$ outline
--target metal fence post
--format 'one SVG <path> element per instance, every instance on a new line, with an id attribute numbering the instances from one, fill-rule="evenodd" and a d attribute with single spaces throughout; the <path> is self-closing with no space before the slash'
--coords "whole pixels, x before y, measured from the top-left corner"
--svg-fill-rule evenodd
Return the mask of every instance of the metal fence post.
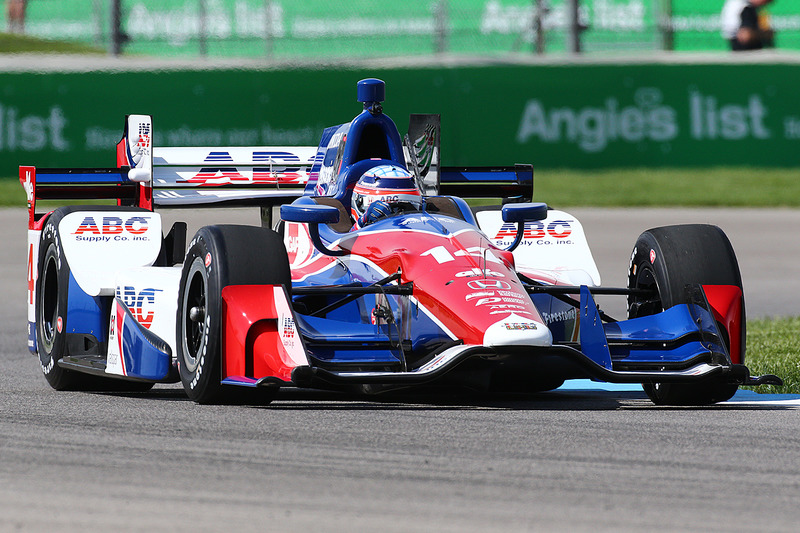
<path id="1" fill-rule="evenodd" d="M 206 17 L 207 13 L 205 0 L 198 0 L 199 29 L 198 42 L 200 57 L 207 57 L 207 24 Z"/>
<path id="2" fill-rule="evenodd" d="M 568 0 L 568 18 L 569 22 L 568 37 L 568 51 L 572 53 L 581 53 L 581 43 L 580 34 L 582 30 L 579 18 L 579 0 Z"/>
<path id="3" fill-rule="evenodd" d="M 447 35 L 448 9 L 447 0 L 439 0 L 434 7 L 435 31 L 435 49 L 436 53 L 443 53 L 447 51 Z"/>
<path id="4" fill-rule="evenodd" d="M 543 27 L 543 19 L 544 11 L 543 0 L 533 0 L 533 30 L 535 41 L 535 54 L 544 54 L 545 50 L 545 43 Z"/>
<path id="5" fill-rule="evenodd" d="M 111 5 L 111 54 L 118 57 L 122 51 L 122 47 L 126 39 L 126 37 L 122 31 L 121 26 L 121 0 L 112 0 Z"/>
<path id="6" fill-rule="evenodd" d="M 659 29 L 661 34 L 662 48 L 664 50 L 670 51 L 674 50 L 674 32 L 672 22 L 672 0 L 661 0 L 659 3 L 660 7 L 659 20 Z"/>
<path id="7" fill-rule="evenodd" d="M 272 14 L 273 7 L 272 0 L 265 0 L 264 4 L 265 14 L 265 19 L 264 23 L 265 31 L 265 53 L 267 58 L 272 57 L 273 51 L 273 12 Z"/>

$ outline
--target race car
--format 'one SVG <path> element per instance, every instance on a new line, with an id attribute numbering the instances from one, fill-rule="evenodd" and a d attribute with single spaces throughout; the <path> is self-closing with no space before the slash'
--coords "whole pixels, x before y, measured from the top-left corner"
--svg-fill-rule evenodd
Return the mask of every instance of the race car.
<path id="1" fill-rule="evenodd" d="M 357 99 L 364 109 L 348 123 L 324 129 L 318 147 L 154 147 L 152 119 L 146 115 L 128 115 L 117 151 L 117 167 L 104 169 L 50 169 L 20 166 L 20 178 L 28 196 L 28 347 L 39 358 L 46 381 L 56 389 L 147 389 L 155 383 L 181 382 L 189 398 L 200 403 L 219 402 L 250 388 L 270 400 L 285 386 L 375 394 L 397 390 L 468 390 L 527 393 L 556 389 L 569 379 L 641 384 L 655 404 L 705 404 L 728 400 L 740 385 L 781 384 L 776 376 L 752 377 L 745 365 L 745 310 L 741 276 L 732 246 L 720 228 L 708 225 L 667 226 L 646 230 L 633 245 L 627 287 L 603 287 L 580 221 L 568 213 L 533 201 L 533 166 L 449 167 L 440 166 L 440 123 L 437 115 L 411 115 L 408 135 L 402 138 L 394 122 L 383 112 L 385 83 L 372 77 L 357 83 Z M 200 228 L 187 243 L 187 224 L 178 221 L 166 232 L 159 209 L 259 206 L 262 225 L 210 225 Z M 612 319 L 594 302 L 597 294 L 627 298 L 628 317 Z M 70 205 L 39 213 L 38 200 L 113 199 L 115 205 Z"/>

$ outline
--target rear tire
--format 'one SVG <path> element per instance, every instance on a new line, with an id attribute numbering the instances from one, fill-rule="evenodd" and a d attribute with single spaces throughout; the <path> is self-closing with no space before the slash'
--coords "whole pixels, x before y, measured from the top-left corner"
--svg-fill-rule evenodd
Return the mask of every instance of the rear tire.
<path id="1" fill-rule="evenodd" d="M 177 327 L 177 362 L 181 381 L 189 398 L 199 403 L 214 403 L 224 400 L 226 390 L 222 387 L 221 316 L 221 290 L 228 285 L 283 285 L 290 288 L 291 280 L 288 256 L 280 236 L 272 230 L 251 226 L 218 225 L 202 227 L 190 243 L 184 263 L 179 292 Z"/>
<path id="2" fill-rule="evenodd" d="M 62 368 L 57 363 L 66 353 L 66 319 L 69 267 L 60 246 L 58 236 L 57 223 L 61 216 L 54 221 L 48 221 L 43 230 L 40 245 L 40 255 L 38 265 L 38 277 L 36 283 L 36 326 L 37 350 L 43 374 L 50 386 L 57 390 L 67 390 L 80 388 L 81 375 Z"/>
<path id="3" fill-rule="evenodd" d="M 633 251 L 628 278 L 628 287 L 652 289 L 657 291 L 657 298 L 644 300 L 640 297 L 632 296 L 628 297 L 628 318 L 634 318 L 658 313 L 675 305 L 688 303 L 684 288 L 688 284 L 733 285 L 742 288 L 741 276 L 735 254 L 729 240 L 721 229 L 713 225 L 694 224 L 654 228 L 640 234 Z M 718 381 L 706 381 L 698 383 L 644 383 L 643 387 L 649 398 L 657 405 L 705 405 L 727 400 L 735 394 L 739 385 Z M 744 331 L 745 317 L 744 300 L 742 300 L 742 344 L 744 348 Z M 730 344 L 725 329 L 720 325 L 727 348 Z"/>

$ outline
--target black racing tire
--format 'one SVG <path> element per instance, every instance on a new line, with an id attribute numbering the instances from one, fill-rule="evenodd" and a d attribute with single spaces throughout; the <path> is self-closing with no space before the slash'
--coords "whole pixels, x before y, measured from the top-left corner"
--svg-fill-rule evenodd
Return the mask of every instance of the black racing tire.
<path id="1" fill-rule="evenodd" d="M 69 266 L 61 248 L 57 227 L 61 217 L 51 216 L 43 229 L 39 247 L 38 274 L 36 285 L 36 300 L 35 305 L 37 350 L 43 374 L 50 386 L 57 390 L 68 390 L 78 388 L 81 375 L 62 368 L 57 363 L 66 353 L 66 333 L 65 329 L 69 278 Z"/>
<path id="2" fill-rule="evenodd" d="M 61 221 L 66 215 L 75 211 L 114 211 L 114 207 L 92 206 L 70 206 L 57 209 L 48 217 L 41 232 L 37 267 L 36 294 L 35 307 L 37 350 L 44 377 L 54 390 L 109 391 L 119 392 L 126 391 L 143 392 L 152 388 L 153 383 L 123 380 L 65 369 L 59 366 L 58 361 L 68 353 L 66 340 L 67 328 L 68 291 L 70 275 L 70 268 L 62 247 L 62 243 L 58 228 Z M 128 211 L 136 208 L 121 208 Z"/>
<path id="3" fill-rule="evenodd" d="M 289 289 L 292 283 L 288 257 L 281 237 L 273 230 L 252 226 L 216 225 L 200 228 L 189 245 L 182 272 L 178 300 L 177 333 L 177 363 L 181 381 L 188 396 L 196 402 L 205 404 L 226 401 L 229 391 L 221 385 L 221 290 L 228 285 L 283 285 Z M 263 395 L 269 395 L 271 391 L 265 390 Z"/>
<path id="4" fill-rule="evenodd" d="M 688 284 L 733 285 L 743 288 L 737 260 L 733 248 L 724 232 L 717 226 L 702 224 L 690 224 L 653 228 L 642 233 L 637 241 L 632 254 L 628 277 L 628 288 L 655 289 L 658 297 L 645 299 L 639 296 L 628 296 L 628 319 L 657 313 L 679 304 L 688 303 L 684 288 Z M 729 400 L 735 393 L 739 385 L 716 380 L 707 380 L 697 383 L 644 383 L 643 387 L 649 398 L 657 405 L 704 405 Z M 744 358 L 745 317 L 744 299 L 742 299 L 742 362 Z M 726 330 L 720 325 L 726 347 L 730 344 Z"/>

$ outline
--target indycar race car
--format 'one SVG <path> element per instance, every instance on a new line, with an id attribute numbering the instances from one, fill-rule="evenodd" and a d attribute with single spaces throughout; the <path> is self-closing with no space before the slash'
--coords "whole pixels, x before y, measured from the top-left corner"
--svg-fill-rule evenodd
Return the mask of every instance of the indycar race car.
<path id="1" fill-rule="evenodd" d="M 567 213 L 533 201 L 533 171 L 530 165 L 499 167 L 444 167 L 439 164 L 440 123 L 437 115 L 411 115 L 409 134 L 402 139 L 393 121 L 383 113 L 384 82 L 368 78 L 357 83 L 357 98 L 364 108 L 351 122 L 325 129 L 318 147 L 154 148 L 152 121 L 147 115 L 128 115 L 115 169 L 49 169 L 20 166 L 20 178 L 28 196 L 28 346 L 39 358 L 45 378 L 54 389 L 147 389 L 155 383 L 181 382 L 189 398 L 201 403 L 216 402 L 246 388 L 260 390 L 268 400 L 285 386 L 375 393 L 417 387 L 526 393 L 551 390 L 574 378 L 640 384 L 656 404 L 705 404 L 728 400 L 740 385 L 781 384 L 776 376 L 751 377 L 745 364 L 745 310 L 740 273 L 734 251 L 721 229 L 707 225 L 668 226 L 645 230 L 633 246 L 627 287 L 603 287 L 579 220 Z M 210 225 L 200 228 L 187 243 L 187 223 L 177 221 L 166 232 L 158 209 L 258 206 L 262 225 Z M 627 298 L 628 319 L 615 320 L 596 306 L 597 294 Z M 71 205 L 37 213 L 37 200 L 114 199 L 117 205 Z M 502 205 L 473 206 L 465 198 L 502 198 Z"/>

